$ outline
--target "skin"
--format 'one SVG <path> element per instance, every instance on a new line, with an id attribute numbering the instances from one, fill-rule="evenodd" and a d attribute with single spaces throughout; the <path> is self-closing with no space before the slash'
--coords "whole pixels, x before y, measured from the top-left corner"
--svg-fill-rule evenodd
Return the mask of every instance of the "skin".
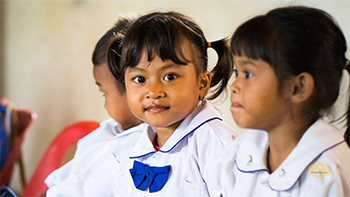
<path id="1" fill-rule="evenodd" d="M 234 57 L 234 61 L 236 69 L 236 79 L 231 86 L 231 105 L 230 110 L 234 119 L 238 126 L 245 128 L 264 130 L 268 133 L 269 142 L 268 167 L 271 173 L 280 165 L 295 147 L 309 126 L 313 123 L 314 119 L 306 116 L 304 110 L 306 105 L 310 104 L 313 91 L 313 79 L 311 75 L 303 73 L 286 79 L 281 89 L 280 89 L 276 75 L 273 69 L 269 64 L 262 60 L 256 60 L 250 59 L 243 55 Z"/>
<path id="2" fill-rule="evenodd" d="M 186 59 L 191 61 L 186 65 L 179 65 L 169 60 L 162 61 L 157 55 L 151 62 L 148 62 L 146 52 L 142 57 L 140 62 L 136 67 L 132 68 L 128 67 L 125 73 L 125 82 L 127 91 L 129 107 L 135 116 L 151 125 L 155 130 L 157 134 L 157 139 L 156 144 L 161 147 L 180 124 L 196 107 L 200 97 L 204 98 L 208 91 L 211 79 L 211 74 L 207 70 L 197 75 L 195 66 L 190 55 L 190 48 L 185 44 L 182 49 Z"/>
<path id="3" fill-rule="evenodd" d="M 123 130 L 128 129 L 141 123 L 141 121 L 134 116 L 131 112 L 128 106 L 127 100 L 127 96 L 125 92 L 123 93 L 119 92 L 116 86 L 116 82 L 109 70 L 107 63 L 106 63 L 93 67 L 93 74 L 96 84 L 99 88 L 103 95 L 105 99 L 104 107 L 108 113 L 112 118 L 118 122 L 118 127 Z"/>

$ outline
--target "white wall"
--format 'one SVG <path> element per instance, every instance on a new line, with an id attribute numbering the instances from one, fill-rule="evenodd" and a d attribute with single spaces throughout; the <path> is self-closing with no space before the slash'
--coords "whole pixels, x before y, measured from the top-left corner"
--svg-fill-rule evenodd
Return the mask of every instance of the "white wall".
<path id="1" fill-rule="evenodd" d="M 336 18 L 343 30 L 350 46 L 350 0 L 283 1 L 277 0 L 249 0 L 243 1 L 233 0 L 201 1 L 197 0 L 175 1 L 166 0 L 92 1 L 15 1 L 5 0 L 3 6 L 4 25 L 0 27 L 4 37 L 3 49 L 4 75 L 4 95 L 14 102 L 17 106 L 31 108 L 38 114 L 38 118 L 28 132 L 23 146 L 24 160 L 26 167 L 27 179 L 29 179 L 45 149 L 53 138 L 63 127 L 78 120 L 91 119 L 100 121 L 109 118 L 103 108 L 103 97 L 98 91 L 92 76 L 91 53 L 96 42 L 115 22 L 118 15 L 133 12 L 142 14 L 154 11 L 166 11 L 173 10 L 181 12 L 190 16 L 201 25 L 209 41 L 220 39 L 231 35 L 235 28 L 244 21 L 258 14 L 262 14 L 272 8 L 285 5 L 308 5 L 326 10 Z M 223 115 L 224 121 L 236 128 L 229 112 L 229 100 L 223 100 L 214 102 Z M 16 178 L 12 183 L 11 187 L 17 191 L 21 191 L 19 182 Z M 214 64 L 216 59 L 214 51 L 210 51 L 210 64 Z M 350 57 L 349 52 L 346 57 Z"/>

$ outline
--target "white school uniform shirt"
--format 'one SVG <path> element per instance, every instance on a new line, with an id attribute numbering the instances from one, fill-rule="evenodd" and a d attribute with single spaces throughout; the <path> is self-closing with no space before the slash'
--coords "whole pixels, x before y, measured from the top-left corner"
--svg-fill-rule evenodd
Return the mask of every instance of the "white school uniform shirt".
<path id="1" fill-rule="evenodd" d="M 222 197 L 260 196 L 263 197 L 326 197 L 341 197 L 350 196 L 349 188 L 350 186 L 350 151 L 340 131 L 331 125 L 326 123 L 320 118 L 305 132 L 297 145 L 281 165 L 271 174 L 268 173 L 266 166 L 266 157 L 268 145 L 268 137 L 266 131 L 249 130 L 236 139 L 222 155 L 221 166 L 222 172 L 221 176 L 222 190 Z M 321 173 L 328 175 L 321 178 L 316 177 Z M 310 164 L 315 164 L 316 168 L 311 168 Z"/>
<path id="2" fill-rule="evenodd" d="M 205 197 L 215 193 L 218 197 L 220 194 L 216 191 L 219 187 L 216 182 L 212 182 L 208 179 L 211 169 L 207 167 L 208 161 L 217 159 L 218 154 L 234 139 L 234 133 L 230 127 L 223 122 L 218 113 L 210 103 L 204 101 L 202 105 L 201 102 L 194 111 L 186 118 L 183 121 L 157 153 L 152 143 L 156 133 L 150 125 L 144 130 L 129 156 L 130 160 L 126 160 L 120 175 L 115 179 L 114 190 L 114 196 L 127 197 L 157 196 L 161 197 L 170 196 L 179 197 L 183 196 L 194 197 Z M 148 192 L 148 186 L 144 192 L 135 187 L 129 171 L 133 166 L 134 161 L 138 161 L 151 166 L 163 166 L 170 165 L 171 167 L 167 181 L 160 191 L 152 193 Z"/>
<path id="3" fill-rule="evenodd" d="M 130 149 L 135 143 L 146 125 L 143 123 L 124 131 L 120 130 L 116 121 L 110 118 L 109 120 L 103 121 L 97 129 L 78 141 L 76 151 L 73 159 L 63 166 L 53 172 L 46 178 L 45 182 L 49 188 L 47 192 L 47 196 L 112 196 L 112 180 L 119 167 L 118 167 L 123 159 L 127 159 Z"/>

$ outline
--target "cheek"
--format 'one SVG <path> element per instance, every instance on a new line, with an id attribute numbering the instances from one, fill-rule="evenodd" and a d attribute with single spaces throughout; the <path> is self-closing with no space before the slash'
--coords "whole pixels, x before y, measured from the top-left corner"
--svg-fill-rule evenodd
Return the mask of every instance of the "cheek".
<path id="1" fill-rule="evenodd" d="M 141 100 L 140 102 L 139 97 L 137 93 L 132 91 L 129 89 L 128 89 L 126 94 L 127 98 L 126 97 L 127 102 L 126 104 L 128 105 L 131 111 L 135 111 L 135 109 L 137 109 L 141 104 Z"/>
<path id="2" fill-rule="evenodd" d="M 132 90 L 128 89 L 127 88 L 126 96 L 127 94 L 127 99 L 128 103 L 136 102 L 135 101 L 137 96 Z"/>
<path id="3" fill-rule="evenodd" d="M 111 102 L 109 97 L 107 96 L 105 96 L 105 100 L 104 105 L 105 110 L 109 113 L 110 116 L 111 114 L 112 110 L 113 112 L 113 107 L 111 106 Z"/>
<path id="4" fill-rule="evenodd" d="M 255 114 L 261 114 L 268 113 L 271 109 L 275 108 L 279 101 L 275 87 L 270 86 L 268 87 L 262 87 L 258 89 L 252 90 L 248 92 L 244 92 L 250 96 L 246 96 L 246 101 L 249 102 L 248 108 L 249 106 L 250 113 Z"/>
<path id="5" fill-rule="evenodd" d="M 133 89 L 128 82 L 125 82 L 125 87 L 126 91 L 125 93 L 127 97 L 128 102 L 132 102 L 131 101 L 134 97 L 135 96 L 133 92 Z"/>

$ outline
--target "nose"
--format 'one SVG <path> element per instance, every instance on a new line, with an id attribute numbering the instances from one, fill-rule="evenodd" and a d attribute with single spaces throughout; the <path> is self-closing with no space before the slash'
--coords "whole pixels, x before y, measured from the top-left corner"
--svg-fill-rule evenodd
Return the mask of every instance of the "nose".
<path id="1" fill-rule="evenodd" d="M 238 94 L 240 90 L 240 87 L 238 78 L 236 78 L 233 82 L 230 87 L 230 90 L 232 94 Z"/>
<path id="2" fill-rule="evenodd" d="M 162 82 L 152 81 L 154 82 L 149 82 L 148 87 L 147 86 L 148 90 L 146 96 L 147 99 L 159 99 L 165 97 L 165 93 L 163 89 L 163 87 L 161 83 Z"/>

